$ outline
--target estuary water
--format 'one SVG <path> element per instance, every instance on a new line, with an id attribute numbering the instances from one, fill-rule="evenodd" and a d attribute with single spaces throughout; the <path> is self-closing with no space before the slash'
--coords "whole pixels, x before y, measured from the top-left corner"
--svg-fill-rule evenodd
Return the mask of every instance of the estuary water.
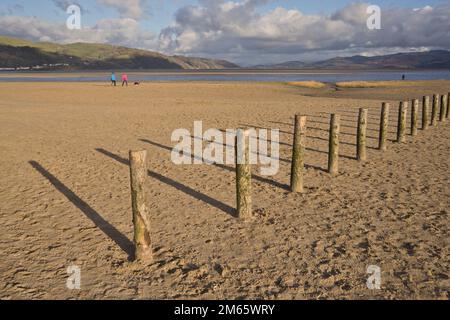
<path id="1" fill-rule="evenodd" d="M 401 80 L 404 74 L 407 80 L 450 80 L 450 70 L 416 71 L 354 71 L 349 72 L 345 71 L 317 71 L 275 70 L 220 70 L 218 71 L 146 71 L 140 72 L 132 71 L 128 72 L 129 78 L 129 82 L 155 82 L 178 81 L 205 81 L 210 82 L 233 81 L 268 82 L 316 81 L 334 83 L 344 81 L 378 81 Z M 90 72 L 0 72 L 0 82 L 109 82 L 110 72 L 98 71 Z M 119 80 L 121 72 L 117 71 Z"/>

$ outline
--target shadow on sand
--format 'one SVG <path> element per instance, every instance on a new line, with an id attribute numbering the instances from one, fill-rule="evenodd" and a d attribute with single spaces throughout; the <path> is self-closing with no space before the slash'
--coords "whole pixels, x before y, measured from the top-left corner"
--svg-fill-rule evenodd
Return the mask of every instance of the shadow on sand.
<path id="1" fill-rule="evenodd" d="M 195 190 L 185 185 L 174 180 L 157 173 L 149 170 L 148 175 L 153 178 L 178 190 L 196 199 L 204 202 L 236 218 L 236 210 L 230 206 L 218 200 L 214 199 L 209 196 Z M 97 148 L 96 151 L 104 155 L 109 157 L 118 162 L 125 165 L 129 166 L 129 160 L 121 157 L 111 152 L 101 148 Z"/>
<path id="2" fill-rule="evenodd" d="M 106 220 L 96 211 L 59 180 L 36 161 L 29 161 L 29 164 L 44 177 L 60 192 L 92 221 L 101 231 L 115 242 L 124 252 L 128 254 L 128 260 L 134 260 L 134 244 L 124 235 Z"/>
<path id="3" fill-rule="evenodd" d="M 289 190 L 289 186 L 257 175 L 252 174 L 252 178 L 255 180 L 272 185 L 272 186 L 280 188 L 284 190 Z M 152 145 L 172 152 L 172 148 L 169 147 L 156 142 L 151 141 L 147 139 L 138 139 L 141 141 Z M 216 164 L 216 163 L 211 165 L 234 173 L 235 172 L 235 168 L 221 164 Z M 191 156 L 192 159 L 197 159 L 202 161 L 203 160 L 196 156 L 191 154 L 186 154 L 187 156 Z M 283 160 L 286 161 L 288 160 Z"/>

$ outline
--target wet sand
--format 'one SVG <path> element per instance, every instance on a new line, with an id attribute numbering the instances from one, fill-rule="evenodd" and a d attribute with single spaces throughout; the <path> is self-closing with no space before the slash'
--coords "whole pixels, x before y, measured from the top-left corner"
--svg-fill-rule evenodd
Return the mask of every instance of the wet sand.
<path id="1" fill-rule="evenodd" d="M 365 89 L 344 89 L 333 95 L 326 90 L 312 91 L 277 83 L 146 83 L 138 87 L 116 88 L 97 83 L 0 83 L 0 140 L 2 153 L 0 171 L 0 298 L 8 299 L 282 299 L 449 299 L 449 191 L 450 121 L 408 138 L 405 144 L 390 143 L 386 153 L 376 151 L 381 101 L 392 102 L 389 140 L 395 139 L 398 100 L 420 98 L 422 94 L 450 92 L 450 81 L 412 87 Z M 281 129 L 280 171 L 275 177 L 261 177 L 256 170 L 253 185 L 255 221 L 243 222 L 233 217 L 235 205 L 235 176 L 233 166 L 198 165 L 178 166 L 171 162 L 171 135 L 174 129 L 186 128 L 192 131 L 195 120 L 202 120 L 205 128 L 230 129 L 243 126 Z M 127 158 L 129 149 L 147 149 L 150 174 L 147 187 L 156 259 L 154 264 L 144 267 L 128 261 L 133 239 Z M 288 191 L 294 113 L 308 114 L 306 194 L 293 194 Z M 341 174 L 333 179 L 326 172 L 330 112 L 342 115 Z M 360 165 L 355 159 L 357 114 L 360 107 L 369 107 L 369 162 Z M 369 290 L 366 285 L 369 265 L 378 265 L 382 272 L 382 290 Z M 72 265 L 81 267 L 81 290 L 66 289 L 67 267 Z"/>

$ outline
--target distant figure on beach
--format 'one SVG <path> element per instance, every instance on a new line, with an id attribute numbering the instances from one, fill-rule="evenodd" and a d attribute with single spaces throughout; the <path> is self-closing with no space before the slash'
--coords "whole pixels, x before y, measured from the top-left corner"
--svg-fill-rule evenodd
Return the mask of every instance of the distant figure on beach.
<path id="1" fill-rule="evenodd" d="M 406 77 L 403 73 L 402 78 L 403 81 L 404 79 L 405 81 Z"/>
<path id="2" fill-rule="evenodd" d="M 128 76 L 125 72 L 122 76 L 122 88 L 124 85 L 128 86 Z"/>
<path id="3" fill-rule="evenodd" d="M 116 76 L 114 72 L 112 72 L 111 77 L 111 85 L 116 86 Z"/>

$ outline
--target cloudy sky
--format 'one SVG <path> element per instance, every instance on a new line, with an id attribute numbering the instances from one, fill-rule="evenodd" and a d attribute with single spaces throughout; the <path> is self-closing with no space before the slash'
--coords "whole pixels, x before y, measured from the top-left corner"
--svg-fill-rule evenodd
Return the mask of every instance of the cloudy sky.
<path id="1" fill-rule="evenodd" d="M 337 56 L 345 56 L 358 54 L 369 55 L 437 49 L 450 49 L 450 0 L 374 0 L 370 3 L 344 0 L 129 0 L 0 0 L 0 35 L 17 37 L 40 41 L 50 41 L 63 43 L 80 42 L 92 42 L 122 45 L 174 54 L 226 59 L 245 66 L 263 63 L 272 63 L 296 60 L 309 61 L 319 60 Z M 82 30 L 69 30 L 66 26 L 67 15 L 66 10 L 71 3 L 81 6 Z M 367 9 L 368 5 L 378 5 L 381 9 L 381 30 L 368 30 L 367 25 Z"/>

